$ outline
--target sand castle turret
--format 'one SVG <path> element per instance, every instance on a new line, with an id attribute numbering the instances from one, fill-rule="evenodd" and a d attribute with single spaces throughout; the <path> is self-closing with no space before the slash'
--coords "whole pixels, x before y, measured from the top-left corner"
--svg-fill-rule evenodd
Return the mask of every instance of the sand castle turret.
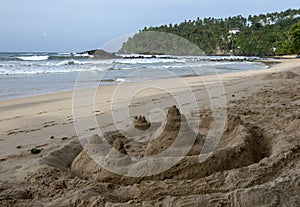
<path id="1" fill-rule="evenodd" d="M 145 130 L 149 129 L 151 125 L 150 122 L 147 121 L 145 117 L 146 116 L 135 116 L 133 120 L 133 126 L 137 129 L 141 130 Z"/>
<path id="2" fill-rule="evenodd" d="M 179 110 L 175 105 L 169 108 L 165 121 L 161 124 L 163 125 L 157 130 L 154 140 L 149 143 L 145 151 L 144 157 L 156 155 L 168 149 L 172 145 L 173 150 L 180 150 L 186 147 L 191 147 L 194 143 L 197 136 L 194 131 L 190 128 L 184 115 L 181 114 Z M 175 154 L 171 153 L 173 157 L 173 155 Z"/>

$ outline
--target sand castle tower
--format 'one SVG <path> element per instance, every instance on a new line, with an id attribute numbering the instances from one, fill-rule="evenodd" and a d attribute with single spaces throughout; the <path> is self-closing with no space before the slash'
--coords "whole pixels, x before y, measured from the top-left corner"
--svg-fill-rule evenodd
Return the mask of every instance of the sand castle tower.
<path id="1" fill-rule="evenodd" d="M 102 138 L 97 135 L 93 135 L 89 140 L 82 151 L 74 160 L 71 167 L 72 172 L 77 175 L 81 177 L 92 177 L 96 180 L 101 181 L 106 181 L 117 182 L 115 181 L 121 178 L 119 174 L 126 175 L 129 167 L 132 162 L 130 157 L 128 155 L 123 142 L 119 139 L 115 139 L 112 146 L 111 146 Z M 119 173 L 117 174 L 113 172 Z"/>
<path id="2" fill-rule="evenodd" d="M 127 152 L 122 141 L 118 139 L 116 139 L 113 144 L 113 147 L 105 157 L 105 162 L 104 164 L 105 168 L 108 168 L 113 171 L 115 167 L 117 171 L 120 168 L 124 168 L 124 170 L 132 163 L 131 159 L 127 154 Z"/>
<path id="3" fill-rule="evenodd" d="M 156 155 L 166 150 L 172 146 L 172 152 L 168 153 L 168 156 L 176 156 L 177 153 L 179 153 L 179 156 L 185 156 L 182 152 L 188 148 L 191 148 L 194 144 L 197 136 L 194 131 L 190 128 L 185 116 L 181 114 L 179 110 L 176 106 L 171 106 L 169 109 L 165 120 L 157 131 L 154 140 L 149 143 L 145 151 L 144 157 Z"/>
<path id="4" fill-rule="evenodd" d="M 151 125 L 150 122 L 147 121 L 145 117 L 146 116 L 135 116 L 133 120 L 133 124 L 134 128 L 141 130 L 145 130 L 149 129 Z"/>
<path id="5" fill-rule="evenodd" d="M 88 172 L 92 169 L 97 169 L 98 167 L 97 161 L 98 162 L 103 162 L 105 157 L 109 152 L 109 146 L 101 137 L 97 135 L 92 135 L 94 136 L 91 136 L 84 148 L 81 152 L 73 161 L 71 167 L 71 169 L 74 174 L 79 175 L 82 177 L 88 177 L 90 176 L 90 172 Z"/>
<path id="6" fill-rule="evenodd" d="M 122 182 L 123 176 L 127 174 L 128 169 L 130 166 L 132 162 L 131 158 L 127 155 L 127 152 L 124 146 L 124 144 L 120 139 L 116 139 L 113 144 L 113 146 L 109 152 L 101 163 L 97 163 L 99 164 L 96 170 L 94 169 L 90 169 L 90 174 L 93 170 L 93 177 L 95 180 L 109 182 L 117 183 Z"/>

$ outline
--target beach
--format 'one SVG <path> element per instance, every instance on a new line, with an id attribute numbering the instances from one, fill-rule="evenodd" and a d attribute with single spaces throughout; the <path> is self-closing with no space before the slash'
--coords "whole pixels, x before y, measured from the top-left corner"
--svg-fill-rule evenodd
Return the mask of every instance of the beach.
<path id="1" fill-rule="evenodd" d="M 300 206 L 300 201 L 300 130 L 300 87 L 300 59 L 282 59 L 268 69 L 252 70 L 221 74 L 214 76 L 170 78 L 103 86 L 95 89 L 80 89 L 71 91 L 0 101 L 1 116 L 0 121 L 0 206 L 161 206 L 279 206 L 285 204 L 289 206 Z M 198 144 L 200 149 L 204 149 L 212 120 L 221 120 L 223 115 L 224 123 L 215 122 L 223 129 L 213 149 L 207 151 L 204 161 L 195 162 L 201 152 L 187 151 L 187 156 L 168 169 L 136 178 L 128 176 L 140 169 L 136 163 L 123 174 L 113 173 L 91 163 L 93 161 L 84 152 L 83 148 L 96 143 L 89 140 L 94 134 L 113 137 L 116 130 L 124 133 L 125 138 L 118 134 L 116 139 L 111 141 L 114 149 L 126 152 L 131 158 L 134 154 L 138 158 L 155 154 L 155 146 L 160 145 L 168 148 L 171 144 L 163 141 L 165 137 L 161 137 L 162 143 L 149 138 L 161 127 L 151 124 L 149 133 L 142 131 L 140 141 L 137 133 L 131 136 L 135 139 L 130 139 L 131 129 L 137 126 L 130 121 L 136 116 L 145 116 L 149 123 L 158 123 L 166 121 L 166 126 L 171 125 L 166 117 L 180 116 L 180 113 L 186 117 L 188 123 L 184 133 L 196 134 L 190 149 L 194 149 L 194 142 Z M 173 116 L 173 104 L 180 111 Z M 31 149 L 40 149 L 41 153 L 33 154 Z M 84 122 L 85 118 L 94 119 L 93 123 Z M 137 124 L 148 124 L 137 119 Z M 168 135 L 168 129 L 162 132 Z"/>

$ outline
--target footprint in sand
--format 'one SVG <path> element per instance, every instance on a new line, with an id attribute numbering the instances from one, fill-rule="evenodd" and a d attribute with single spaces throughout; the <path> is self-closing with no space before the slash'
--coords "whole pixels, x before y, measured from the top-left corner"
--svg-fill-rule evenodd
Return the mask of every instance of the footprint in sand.
<path id="1" fill-rule="evenodd" d="M 67 116 L 66 117 L 66 118 L 68 122 L 69 123 L 73 123 L 73 116 L 71 115 Z"/>
<path id="2" fill-rule="evenodd" d="M 37 148 L 41 148 L 49 145 L 49 143 L 48 143 L 34 147 Z"/>
<path id="3" fill-rule="evenodd" d="M 55 122 L 56 121 L 50 121 L 48 122 L 44 122 L 44 124 L 51 124 Z"/>
<path id="4" fill-rule="evenodd" d="M 40 130 L 40 128 L 36 128 L 38 129 L 24 130 L 13 130 L 8 132 L 7 135 L 9 136 L 10 135 L 14 135 L 20 133 L 27 133 L 25 134 L 32 132 Z"/>
<path id="5" fill-rule="evenodd" d="M 10 135 L 16 134 L 16 132 L 12 131 L 13 132 L 9 132 L 7 133 L 8 137 Z"/>
<path id="6" fill-rule="evenodd" d="M 93 131 L 97 129 L 97 127 L 92 127 L 94 128 L 89 128 L 88 130 L 84 130 L 87 132 L 90 131 Z"/>
<path id="7" fill-rule="evenodd" d="M 190 105 L 190 103 L 185 103 L 180 106 L 183 106 Z"/>
<path id="8" fill-rule="evenodd" d="M 54 121 L 50 121 L 48 122 L 43 123 L 45 129 L 46 128 L 52 126 L 58 125 L 54 123 L 56 122 Z"/>
<path id="9" fill-rule="evenodd" d="M 142 102 L 136 102 L 131 104 L 130 103 L 129 107 L 135 107 L 140 106 L 146 103 Z"/>
<path id="10" fill-rule="evenodd" d="M 43 114 L 47 113 L 47 111 L 43 111 L 36 114 L 40 114 L 38 115 Z"/>
<path id="11" fill-rule="evenodd" d="M 25 116 L 23 116 L 16 116 L 11 119 L 21 118 Z"/>
<path id="12" fill-rule="evenodd" d="M 66 123 L 62 123 L 62 125 L 72 124 L 74 122 L 68 122 Z"/>
<path id="13" fill-rule="evenodd" d="M 21 128 L 16 128 L 14 129 L 13 129 L 9 131 L 8 131 L 7 135 L 10 135 L 17 134 L 20 129 Z"/>
<path id="14" fill-rule="evenodd" d="M 26 130 L 24 131 L 23 129 L 23 132 L 28 133 L 36 131 L 41 130 L 41 128 L 35 128 L 37 129 Z"/>
<path id="15" fill-rule="evenodd" d="M 105 114 L 102 112 L 100 113 L 96 113 L 95 116 L 99 116 Z"/>

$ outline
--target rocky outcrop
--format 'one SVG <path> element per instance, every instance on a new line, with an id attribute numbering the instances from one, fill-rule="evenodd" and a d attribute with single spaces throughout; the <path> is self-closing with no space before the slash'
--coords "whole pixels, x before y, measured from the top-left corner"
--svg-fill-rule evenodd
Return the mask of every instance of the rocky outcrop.
<path id="1" fill-rule="evenodd" d="M 83 53 L 88 53 L 88 54 L 93 56 L 94 58 L 99 59 L 112 59 L 117 58 L 119 57 L 114 54 L 115 53 L 110 53 L 100 49 L 96 49 L 94 50 L 86 51 Z"/>

